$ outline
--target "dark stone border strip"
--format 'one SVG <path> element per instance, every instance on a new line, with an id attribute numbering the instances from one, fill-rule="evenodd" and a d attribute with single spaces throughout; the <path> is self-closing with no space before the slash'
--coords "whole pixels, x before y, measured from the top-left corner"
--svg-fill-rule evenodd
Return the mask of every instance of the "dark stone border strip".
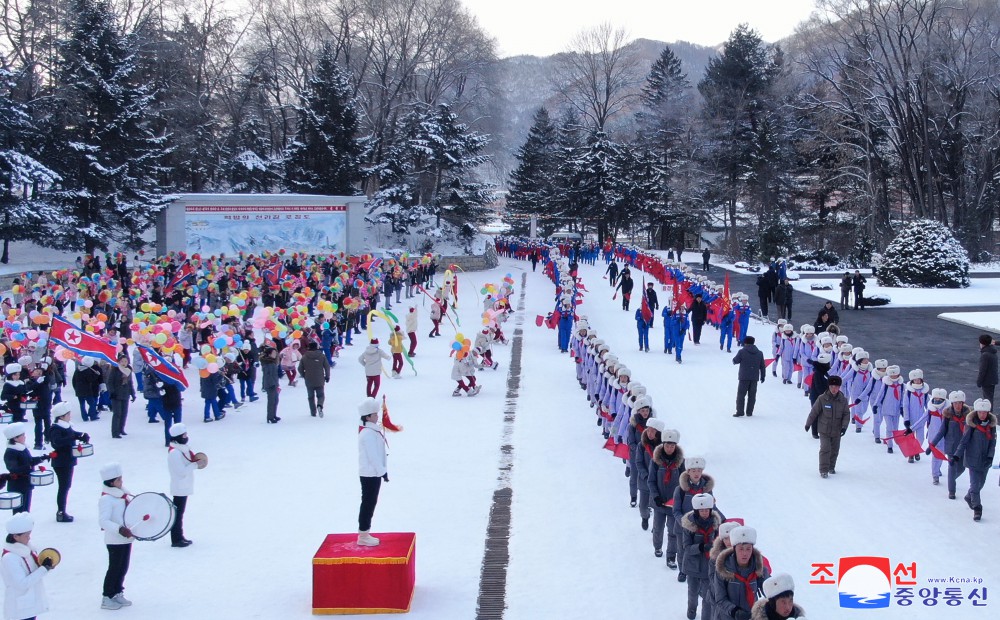
<path id="1" fill-rule="evenodd" d="M 523 272 L 512 344 L 510 366 L 508 372 L 503 434 L 498 467 L 498 487 L 494 492 L 487 530 L 484 554 L 480 577 L 476 620 L 502 620 L 506 606 L 506 590 L 511 524 L 513 491 L 511 481 L 514 448 L 512 442 L 520 386 L 523 343 L 524 304 L 527 274 Z"/>

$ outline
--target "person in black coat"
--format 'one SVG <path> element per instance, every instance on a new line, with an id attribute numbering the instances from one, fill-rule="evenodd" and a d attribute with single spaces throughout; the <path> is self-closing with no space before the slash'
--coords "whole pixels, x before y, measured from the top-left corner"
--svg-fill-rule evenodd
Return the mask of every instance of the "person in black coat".
<path id="1" fill-rule="evenodd" d="M 765 317 L 768 316 L 768 305 L 771 293 L 771 287 L 765 274 L 759 274 L 756 280 L 756 284 L 758 289 L 758 296 L 761 315 Z"/>
<path id="2" fill-rule="evenodd" d="M 17 362 L 6 364 L 5 369 L 6 379 L 0 392 L 0 398 L 6 411 L 11 414 L 13 422 L 23 422 L 25 418 L 24 402 L 28 395 L 31 385 L 21 380 L 22 368 Z"/>
<path id="3" fill-rule="evenodd" d="M 839 313 L 835 307 L 833 302 L 828 300 L 821 309 L 818 316 L 822 316 L 825 312 L 829 317 L 829 322 L 832 324 L 839 324 Z M 817 327 L 817 333 L 819 333 L 819 329 Z"/>
<path id="4" fill-rule="evenodd" d="M 794 289 L 787 278 L 785 281 L 777 286 L 775 293 L 775 302 L 778 309 L 779 317 L 791 321 L 792 315 L 792 308 Z"/>
<path id="5" fill-rule="evenodd" d="M 863 275 L 861 275 L 859 270 L 856 270 L 852 280 L 855 306 L 854 307 L 855 310 L 863 310 L 864 306 L 863 302 L 864 296 L 864 291 L 867 280 Z M 872 272 L 873 278 L 876 274 L 876 271 L 873 267 Z"/>
<path id="6" fill-rule="evenodd" d="M 853 281 L 851 275 L 846 271 L 840 282 L 840 289 L 841 293 L 840 298 L 840 309 L 845 310 L 849 309 L 850 305 L 849 297 L 853 286 Z"/>
<path id="7" fill-rule="evenodd" d="M 697 294 L 694 301 L 688 309 L 693 329 L 692 335 L 694 344 L 700 344 L 700 338 L 702 329 L 704 324 L 707 320 L 707 306 L 704 302 L 701 294 Z"/>
<path id="8" fill-rule="evenodd" d="M 127 354 L 123 352 L 119 354 L 117 359 L 118 363 L 109 372 L 107 386 L 111 403 L 112 417 L 111 428 L 112 438 L 120 438 L 126 434 L 125 427 L 130 399 L 133 403 L 136 395 L 132 373 Z"/>
<path id="9" fill-rule="evenodd" d="M 622 306 L 625 311 L 629 310 L 631 295 L 634 286 L 634 282 L 629 271 L 623 271 L 618 285 L 616 287 L 616 291 L 621 288 L 622 298 Z"/>
<path id="10" fill-rule="evenodd" d="M 619 268 L 616 260 L 612 258 L 607 268 L 605 273 L 610 276 L 610 284 L 612 287 L 616 287 L 619 274 Z"/>
<path id="11" fill-rule="evenodd" d="M 980 349 L 981 353 L 977 378 L 976 386 L 982 389 L 982 397 L 987 400 L 992 404 L 994 400 L 995 389 L 998 382 L 998 365 L 997 352 L 995 347 L 993 338 L 988 334 L 982 334 L 979 338 Z"/>
<path id="12" fill-rule="evenodd" d="M 56 522 L 73 522 L 74 518 L 66 513 L 66 504 L 77 460 L 74 450 L 77 442 L 89 443 L 90 439 L 88 434 L 75 431 L 70 424 L 71 410 L 68 403 L 62 402 L 53 406 L 52 412 L 55 416 L 55 422 L 50 431 L 50 438 L 53 451 L 51 463 L 58 483 Z"/>
<path id="13" fill-rule="evenodd" d="M 8 445 L 4 455 L 4 462 L 9 474 L 7 489 L 12 492 L 22 493 L 22 504 L 13 510 L 14 514 L 30 511 L 31 498 L 33 486 L 30 477 L 32 471 L 35 466 L 50 459 L 49 455 L 33 456 L 25 444 L 27 427 L 26 423 L 11 423 L 4 428 L 4 435 L 8 441 Z"/>
<path id="14" fill-rule="evenodd" d="M 763 353 L 755 345 L 755 337 L 747 336 L 743 342 L 743 346 L 733 359 L 733 364 L 739 364 L 738 381 L 737 410 L 733 417 L 752 416 L 755 405 L 758 379 L 761 384 L 765 381 L 766 369 Z"/>
<path id="15" fill-rule="evenodd" d="M 72 385 L 80 405 L 82 420 L 87 421 L 94 421 L 99 420 L 97 409 L 97 400 L 100 393 L 100 387 L 103 382 L 103 377 L 100 369 L 95 366 L 95 360 L 89 357 L 85 357 L 78 363 L 72 379 Z"/>
<path id="16" fill-rule="evenodd" d="M 41 451 L 43 441 L 47 441 L 51 425 L 51 410 L 52 398 L 49 380 L 45 375 L 45 368 L 37 364 L 30 373 L 28 398 L 24 406 L 32 412 L 34 424 L 34 448 Z"/>
<path id="17" fill-rule="evenodd" d="M 654 327 L 656 311 L 659 308 L 658 297 L 653 283 L 647 283 L 647 287 L 644 293 L 649 307 L 653 314 L 649 324 L 650 328 Z"/>

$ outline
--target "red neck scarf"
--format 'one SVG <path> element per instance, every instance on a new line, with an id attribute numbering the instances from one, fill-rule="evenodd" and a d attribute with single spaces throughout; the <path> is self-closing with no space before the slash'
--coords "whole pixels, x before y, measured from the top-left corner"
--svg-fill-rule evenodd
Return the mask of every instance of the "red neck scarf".
<path id="1" fill-rule="evenodd" d="M 744 585 L 746 598 L 749 607 L 752 607 L 754 602 L 756 601 L 756 583 L 757 575 L 756 571 L 751 572 L 747 577 L 743 577 L 739 573 L 734 571 L 735 578 Z"/>
<path id="2" fill-rule="evenodd" d="M 993 440 L 993 436 L 991 428 L 988 424 L 976 424 L 975 427 L 976 430 L 982 432 L 986 437 L 987 441 Z"/>

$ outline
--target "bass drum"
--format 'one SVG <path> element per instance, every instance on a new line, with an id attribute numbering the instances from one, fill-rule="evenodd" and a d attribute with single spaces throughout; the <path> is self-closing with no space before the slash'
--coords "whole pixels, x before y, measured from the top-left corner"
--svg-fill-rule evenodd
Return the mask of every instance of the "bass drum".
<path id="1" fill-rule="evenodd" d="M 173 526 L 175 518 L 175 508 L 173 502 L 165 495 L 161 493 L 147 492 L 136 495 L 127 505 L 124 512 L 124 524 L 132 533 L 137 540 L 144 541 L 157 540 L 167 534 Z"/>

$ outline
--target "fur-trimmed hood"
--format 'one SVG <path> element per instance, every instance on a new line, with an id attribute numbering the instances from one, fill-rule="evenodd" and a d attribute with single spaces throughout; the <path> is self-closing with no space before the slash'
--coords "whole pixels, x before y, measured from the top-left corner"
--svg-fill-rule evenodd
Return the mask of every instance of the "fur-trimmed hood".
<path id="1" fill-rule="evenodd" d="M 714 563 L 719 555 L 723 550 L 727 548 L 724 541 L 722 536 L 717 536 L 714 542 L 710 551 L 709 556 L 710 561 Z"/>
<path id="2" fill-rule="evenodd" d="M 632 428 L 636 428 L 641 420 L 643 428 L 645 428 L 649 420 L 653 418 L 652 409 L 650 416 L 646 417 L 641 416 L 639 413 L 633 413 L 630 419 L 629 423 Z"/>
<path id="3" fill-rule="evenodd" d="M 942 409 L 942 413 L 946 418 L 951 419 L 957 422 L 964 422 L 967 418 L 969 414 L 973 413 L 972 408 L 968 405 L 964 405 L 961 411 L 957 412 L 953 410 L 953 405 L 949 404 L 949 406 Z"/>
<path id="4" fill-rule="evenodd" d="M 751 611 L 750 620 L 769 620 L 766 609 L 769 599 L 765 598 L 761 598 L 756 601 L 753 606 Z M 805 618 L 805 611 L 798 605 L 794 603 L 790 618 Z"/>
<path id="5" fill-rule="evenodd" d="M 720 552 L 715 562 L 716 571 L 719 577 L 726 581 L 735 581 L 735 573 L 726 566 L 726 561 L 732 556 L 735 565 L 736 560 L 734 556 L 735 552 L 735 546 Z M 754 547 L 750 562 L 754 572 L 761 578 L 764 574 L 764 566 L 762 554 Z"/>
<path id="6" fill-rule="evenodd" d="M 897 377 L 897 380 L 893 380 L 889 375 L 884 375 L 881 379 L 884 385 L 888 387 L 901 386 L 905 383 L 901 375 Z"/>
<path id="7" fill-rule="evenodd" d="M 688 531 L 694 533 L 700 529 L 695 521 L 693 517 L 695 512 L 694 510 L 684 515 L 681 520 L 681 526 Z M 713 530 L 717 532 L 722 522 L 721 516 L 718 511 L 713 508 L 710 516 L 711 526 Z"/>
<path id="8" fill-rule="evenodd" d="M 918 385 L 914 385 L 912 381 L 906 382 L 906 388 L 907 392 L 915 394 L 926 395 L 930 392 L 930 386 L 926 382 L 922 382 L 918 387 Z"/>
<path id="9" fill-rule="evenodd" d="M 653 454 L 653 460 L 656 465 L 664 467 L 673 464 L 679 465 L 683 464 L 684 459 L 683 450 L 678 444 L 673 455 L 667 455 L 663 448 L 663 443 L 655 447 Z"/>
<path id="10" fill-rule="evenodd" d="M 690 489 L 690 475 L 688 471 L 684 471 L 679 478 L 679 486 L 684 492 L 688 492 Z M 702 478 L 704 485 L 702 493 L 711 493 L 714 487 L 714 479 L 710 475 L 703 473 Z"/>
<path id="11" fill-rule="evenodd" d="M 973 411 L 966 415 L 966 424 L 969 426 L 977 425 L 979 424 L 977 412 Z M 995 429 L 997 426 L 997 416 L 990 412 L 986 420 L 987 424 L 991 429 Z"/>
<path id="12" fill-rule="evenodd" d="M 873 373 L 874 368 L 870 361 L 867 364 L 868 368 L 864 370 L 861 369 L 857 360 L 852 357 L 850 361 L 850 365 L 853 370 L 857 373 L 864 372 Z"/>

